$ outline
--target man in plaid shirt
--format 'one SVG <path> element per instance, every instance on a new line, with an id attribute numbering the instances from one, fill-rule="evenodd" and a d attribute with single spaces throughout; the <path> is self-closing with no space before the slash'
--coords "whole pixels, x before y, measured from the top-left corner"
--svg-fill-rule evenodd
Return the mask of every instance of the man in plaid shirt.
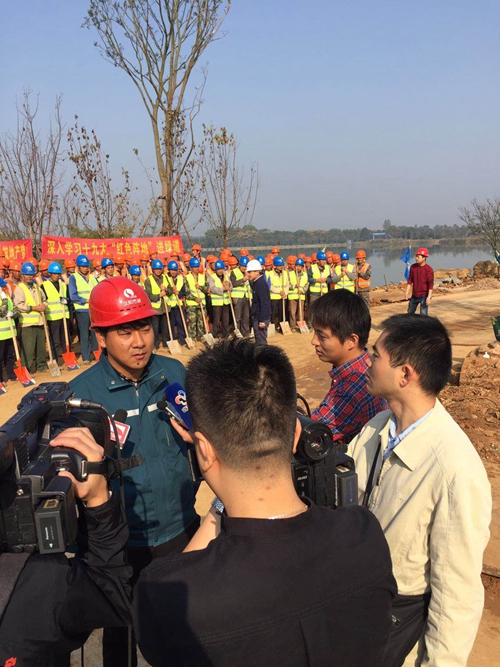
<path id="1" fill-rule="evenodd" d="M 345 450 L 348 444 L 361 430 L 364 425 L 379 412 L 388 409 L 387 401 L 368 394 L 366 386 L 366 374 L 368 353 L 365 347 L 367 343 L 371 325 L 371 319 L 368 307 L 360 296 L 345 289 L 328 292 L 310 306 L 310 319 L 314 332 L 312 343 L 320 360 L 333 365 L 329 372 L 332 382 L 329 391 L 317 409 L 313 411 L 312 418 L 323 422 L 329 426 L 335 443 Z"/>

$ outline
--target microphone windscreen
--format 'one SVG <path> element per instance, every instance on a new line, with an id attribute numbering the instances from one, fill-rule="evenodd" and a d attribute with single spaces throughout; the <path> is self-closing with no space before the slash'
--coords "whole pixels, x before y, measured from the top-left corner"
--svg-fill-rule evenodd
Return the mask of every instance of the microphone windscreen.
<path id="1" fill-rule="evenodd" d="M 118 409 L 115 413 L 113 418 L 115 419 L 113 420 L 123 423 L 125 423 L 128 415 L 126 410 L 122 409 Z"/>
<path id="2" fill-rule="evenodd" d="M 168 385 L 164 390 L 164 398 L 170 403 L 172 408 L 180 418 L 185 423 L 189 430 L 193 430 L 192 422 L 190 416 L 186 398 L 186 392 L 180 383 L 175 382 Z"/>

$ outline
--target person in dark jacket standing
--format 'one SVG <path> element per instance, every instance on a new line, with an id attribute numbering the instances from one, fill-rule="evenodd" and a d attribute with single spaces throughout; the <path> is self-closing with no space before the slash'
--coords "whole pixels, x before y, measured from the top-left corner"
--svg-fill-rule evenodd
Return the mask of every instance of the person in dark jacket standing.
<path id="1" fill-rule="evenodd" d="M 423 247 L 418 249 L 415 256 L 417 262 L 411 265 L 405 297 L 409 301 L 408 310 L 408 314 L 414 315 L 419 304 L 420 304 L 420 315 L 428 315 L 428 309 L 432 295 L 434 284 L 434 271 L 427 263 L 427 259 L 429 255 L 428 249 Z"/>
<path id="2" fill-rule="evenodd" d="M 253 296 L 252 297 L 251 316 L 255 337 L 255 343 L 267 344 L 267 332 L 271 317 L 271 309 L 270 292 L 269 287 L 262 273 L 262 266 L 258 260 L 250 260 L 246 268 L 247 275 L 252 287 Z"/>

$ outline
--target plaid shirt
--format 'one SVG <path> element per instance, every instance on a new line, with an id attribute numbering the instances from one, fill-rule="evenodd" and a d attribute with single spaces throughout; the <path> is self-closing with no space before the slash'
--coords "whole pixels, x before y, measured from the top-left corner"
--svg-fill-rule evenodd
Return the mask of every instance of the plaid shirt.
<path id="1" fill-rule="evenodd" d="M 340 444 L 348 444 L 361 430 L 366 423 L 378 413 L 389 408 L 387 402 L 368 393 L 366 386 L 366 376 L 368 353 L 366 349 L 361 355 L 339 367 L 333 367 L 329 374 L 332 379 L 330 390 L 317 409 L 313 411 L 312 418 L 325 423 L 330 427 L 334 441 Z"/>

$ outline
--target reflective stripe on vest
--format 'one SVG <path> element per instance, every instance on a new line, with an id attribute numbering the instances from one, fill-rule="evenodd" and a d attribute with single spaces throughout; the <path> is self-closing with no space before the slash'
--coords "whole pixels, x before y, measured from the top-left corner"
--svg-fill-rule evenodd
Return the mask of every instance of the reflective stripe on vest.
<path id="1" fill-rule="evenodd" d="M 42 321 L 39 312 L 33 311 L 29 313 L 24 313 L 20 312 L 20 323 L 23 325 L 41 325 Z M 36 301 L 28 287 L 25 283 L 21 283 L 20 285 L 25 295 L 25 299 L 26 305 L 33 307 L 40 304 Z"/>
<path id="2" fill-rule="evenodd" d="M 313 264 L 311 267 L 312 277 L 317 281 L 321 278 L 327 279 L 330 274 L 330 267 L 326 264 L 321 271 L 317 264 Z M 309 289 L 310 293 L 314 294 L 318 294 L 322 295 L 328 293 L 328 285 L 325 281 L 325 283 L 314 282 L 316 283 L 311 285 Z"/>
<path id="3" fill-rule="evenodd" d="M 185 278 L 191 293 L 195 293 L 197 297 L 201 299 L 203 306 L 206 302 L 204 293 L 197 287 L 205 287 L 205 278 L 204 274 L 197 274 L 197 281 L 193 273 L 189 272 Z M 186 305 L 191 306 L 195 306 L 200 305 L 192 298 L 186 298 Z"/>
<path id="4" fill-rule="evenodd" d="M 232 287 L 231 292 L 231 296 L 235 299 L 239 299 L 244 298 L 247 294 L 246 285 L 244 284 L 237 287 Z M 238 267 L 237 267 L 230 272 L 234 275 L 237 281 L 244 279 L 244 275 Z"/>
<path id="5" fill-rule="evenodd" d="M 88 310 L 89 308 L 88 303 L 92 289 L 98 284 L 94 276 L 90 275 L 89 276 L 88 282 L 83 275 L 78 272 L 74 273 L 77 292 L 79 296 L 87 301 L 87 303 L 83 305 L 82 304 L 74 303 L 74 310 Z"/>
<path id="6" fill-rule="evenodd" d="M 154 276 L 150 275 L 147 280 L 150 282 L 151 290 L 153 295 L 160 295 L 161 290 Z M 156 310 L 160 310 L 162 302 L 161 298 L 157 301 L 151 302 L 151 306 Z M 168 284 L 164 275 L 162 275 L 161 278 L 162 285 L 165 289 L 168 285 Z"/>
<path id="7" fill-rule="evenodd" d="M 370 287 L 370 279 L 369 279 L 358 277 L 357 279 L 358 285 L 358 289 L 362 290 L 369 289 Z M 364 263 L 360 270 L 363 274 L 366 271 L 369 266 L 369 264 L 368 263 Z"/>
<path id="8" fill-rule="evenodd" d="M 300 300 L 303 301 L 305 300 L 305 296 L 304 289 L 308 283 L 308 278 L 307 273 L 303 271 L 300 275 L 300 280 L 296 271 L 290 271 L 289 273 L 290 289 L 289 287 L 288 298 L 290 300 L 298 300 L 299 296 L 298 291 L 298 285 L 300 285 L 301 291 Z"/>
<path id="9" fill-rule="evenodd" d="M 167 297 L 167 302 L 170 308 L 174 308 L 179 306 L 179 302 L 174 293 L 171 296 Z M 179 273 L 175 279 L 175 287 L 179 293 L 183 286 L 184 279 Z M 169 274 L 166 277 L 167 282 L 170 287 L 174 287 L 174 280 Z"/>
<path id="10" fill-rule="evenodd" d="M 271 286 L 280 289 L 280 291 L 284 291 L 284 286 L 286 283 L 284 279 L 283 273 L 278 274 L 273 270 L 270 276 Z M 282 298 L 281 294 L 272 292 L 270 292 L 270 300 L 281 300 Z"/>
<path id="11" fill-rule="evenodd" d="M 218 306 L 229 305 L 229 296 L 226 290 L 223 295 L 218 294 L 211 292 L 210 297 L 212 306 Z M 216 287 L 223 290 L 223 284 L 221 278 L 215 273 L 211 276 L 214 282 Z"/>
<path id="12" fill-rule="evenodd" d="M 64 317 L 69 318 L 69 312 L 67 307 L 61 303 L 60 298 L 66 298 L 67 294 L 66 290 L 66 286 L 62 280 L 60 280 L 60 291 L 58 292 L 53 282 L 49 280 L 44 282 L 44 289 L 47 295 L 47 304 L 46 317 L 47 321 L 55 321 L 60 320 Z"/>
<path id="13" fill-rule="evenodd" d="M 11 339 L 12 335 L 11 330 L 9 324 L 9 318 L 5 317 L 0 318 L 0 340 L 4 340 Z M 7 307 L 8 311 L 13 311 L 13 303 L 10 297 L 7 294 Z M 17 335 L 17 332 L 14 319 L 11 318 L 12 325 L 14 330 L 14 335 Z"/>
<path id="14" fill-rule="evenodd" d="M 345 275 L 336 283 L 336 289 L 345 289 L 354 292 L 355 290 L 355 282 Z M 335 273 L 340 276 L 342 268 L 341 265 L 335 266 Z M 346 270 L 352 273 L 354 270 L 354 266 L 348 263 Z"/>

